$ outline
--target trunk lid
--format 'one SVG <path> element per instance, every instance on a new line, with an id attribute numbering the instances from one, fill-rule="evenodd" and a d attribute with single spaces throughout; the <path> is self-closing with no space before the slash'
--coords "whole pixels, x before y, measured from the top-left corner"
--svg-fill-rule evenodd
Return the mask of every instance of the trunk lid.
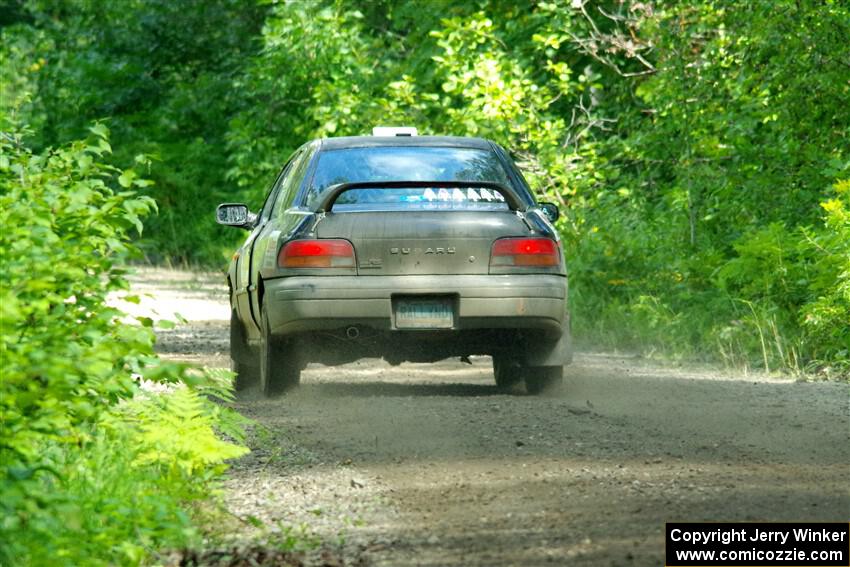
<path id="1" fill-rule="evenodd" d="M 492 242 L 500 237 L 528 235 L 532 232 L 519 215 L 510 211 L 371 211 L 330 213 L 317 223 L 315 230 L 318 238 L 344 238 L 351 241 L 355 249 L 359 275 L 419 275 L 488 274 Z"/>

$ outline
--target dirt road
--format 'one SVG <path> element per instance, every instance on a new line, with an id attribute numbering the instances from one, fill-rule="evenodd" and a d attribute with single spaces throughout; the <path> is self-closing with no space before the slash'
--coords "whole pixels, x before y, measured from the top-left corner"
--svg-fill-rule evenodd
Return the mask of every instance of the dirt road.
<path id="1" fill-rule="evenodd" d="M 664 521 L 847 521 L 850 517 L 850 398 L 847 384 L 809 383 L 650 363 L 634 357 L 579 353 L 563 392 L 545 398 L 501 393 L 494 388 L 489 358 L 473 358 L 471 366 L 455 360 L 432 365 L 408 364 L 395 367 L 371 360 L 336 368 L 309 367 L 298 392 L 270 402 L 249 391 L 236 407 L 268 429 L 253 440 L 254 452 L 234 465 L 225 497 L 237 514 L 259 518 L 274 537 L 284 537 L 299 525 L 340 550 L 347 561 L 379 565 L 663 565 Z M 228 365 L 226 296 L 215 278 L 146 271 L 135 279 L 138 290 L 154 292 L 160 314 L 190 309 L 189 324 L 161 334 L 159 347 L 166 355 L 219 367 Z"/>

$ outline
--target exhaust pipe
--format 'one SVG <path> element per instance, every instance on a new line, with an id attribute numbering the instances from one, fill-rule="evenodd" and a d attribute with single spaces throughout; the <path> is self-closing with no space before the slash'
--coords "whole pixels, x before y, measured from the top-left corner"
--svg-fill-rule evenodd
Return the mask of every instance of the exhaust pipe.
<path id="1" fill-rule="evenodd" d="M 360 332 L 358 328 L 353 326 L 346 328 L 346 334 L 347 338 L 352 340 L 356 339 L 360 336 Z"/>

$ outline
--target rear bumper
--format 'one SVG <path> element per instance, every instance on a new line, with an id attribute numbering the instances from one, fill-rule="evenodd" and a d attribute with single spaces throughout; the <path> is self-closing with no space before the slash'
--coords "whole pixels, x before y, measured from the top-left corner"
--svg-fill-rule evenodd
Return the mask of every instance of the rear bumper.
<path id="1" fill-rule="evenodd" d="M 566 321 L 567 279 L 559 275 L 478 275 L 434 276 L 413 275 L 407 276 L 297 276 L 266 280 L 264 293 L 272 333 L 281 335 L 351 326 L 364 326 L 379 330 L 396 330 L 392 305 L 394 296 L 449 295 L 456 297 L 455 332 L 470 329 L 539 329 L 556 338 L 561 335 Z"/>

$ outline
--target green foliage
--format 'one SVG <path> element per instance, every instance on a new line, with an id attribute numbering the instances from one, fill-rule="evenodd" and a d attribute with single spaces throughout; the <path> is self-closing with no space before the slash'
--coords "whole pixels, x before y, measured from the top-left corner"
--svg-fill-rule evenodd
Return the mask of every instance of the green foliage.
<path id="1" fill-rule="evenodd" d="M 123 149 L 114 162 L 126 168 L 138 152 L 156 156 L 150 170 L 160 211 L 143 243 L 148 256 L 219 262 L 237 235 L 221 231 L 206 219 L 216 202 L 245 200 L 258 208 L 273 176 L 294 148 L 316 136 L 365 134 L 379 124 L 413 124 L 424 133 L 486 136 L 515 153 L 539 195 L 561 204 L 565 213 L 559 225 L 569 254 L 577 339 L 583 342 L 771 368 L 843 368 L 846 355 L 844 316 L 846 283 L 840 214 L 820 206 L 838 207 L 844 193 L 826 189 L 845 177 L 850 153 L 847 115 L 850 9 L 841 1 L 814 3 L 759 0 L 735 7 L 711 0 L 672 3 L 540 1 L 526 6 L 504 0 L 411 2 L 399 0 L 317 0 L 308 11 L 297 1 L 246 3 L 228 0 L 203 3 L 205 10 L 184 9 L 160 0 L 122 0 L 101 11 L 98 3 L 75 0 L 64 8 L 28 1 L 2 28 L 6 61 L 0 68 L 10 95 L 33 94 L 25 110 L 45 144 L 66 140 L 91 120 L 106 117 Z"/>
<path id="2" fill-rule="evenodd" d="M 754 329 L 758 335 L 765 367 L 797 367 L 807 362 L 831 362 L 834 371 L 846 373 L 850 359 L 850 289 L 848 282 L 850 263 L 850 184 L 845 180 L 834 184 L 835 197 L 820 203 L 826 214 L 822 226 L 814 228 L 799 227 L 791 233 L 780 224 L 772 224 L 741 239 L 735 246 L 737 256 L 726 263 L 718 273 L 720 287 L 728 291 L 732 297 L 743 297 L 746 305 L 735 332 L 728 328 L 721 330 L 727 339 Z"/>
<path id="3" fill-rule="evenodd" d="M 244 448 L 219 439 L 215 431 L 238 433 L 239 421 L 208 397 L 209 393 L 227 399 L 229 386 L 216 377 L 193 376 L 184 366 L 162 362 L 153 353 L 154 336 L 149 326 L 122 324 L 122 313 L 108 305 L 107 295 L 127 291 L 122 265 L 139 254 L 130 241 L 131 231 L 142 232 L 141 218 L 155 207 L 152 198 L 136 194 L 149 183 L 131 169 L 120 170 L 103 163 L 111 151 L 106 126 L 93 125 L 88 140 L 36 154 L 24 144 L 24 133 L 5 120 L 0 137 L 0 292 L 0 482 L 0 563 L 7 565 L 82 565 L 139 564 L 156 547 L 185 544 L 197 537 L 185 504 L 208 498 L 212 482 L 223 469 L 223 460 L 243 454 Z M 138 380 L 173 385 L 174 391 L 160 395 L 140 395 Z M 140 156 L 136 162 L 143 167 L 147 160 Z"/>
<path id="4" fill-rule="evenodd" d="M 193 477 L 197 475 L 213 475 L 224 471 L 223 460 L 238 457 L 248 452 L 245 448 L 223 440 L 216 434 L 217 430 L 241 439 L 242 427 L 247 422 L 237 414 L 209 401 L 208 396 L 214 396 L 225 401 L 234 401 L 229 388 L 229 377 L 225 377 L 227 387 L 223 384 L 216 385 L 208 380 L 208 376 L 201 380 L 201 386 L 173 388 L 167 395 L 143 395 L 120 407 L 119 428 L 129 422 L 136 432 L 137 450 L 134 464 L 145 466 L 155 466 L 171 477 L 180 480 L 176 484 L 190 485 Z"/>
<path id="5" fill-rule="evenodd" d="M 221 262 L 234 234 L 207 222 L 211 205 L 227 198 L 227 117 L 241 108 L 245 101 L 236 88 L 241 65 L 258 48 L 254 35 L 259 31 L 265 9 L 256 3 L 239 0 L 115 0 L 107 3 L 91 0 L 70 0 L 58 2 L 36 0 L 23 2 L 17 19 L 0 28 L 0 108 L 16 106 L 23 96 L 25 121 L 33 128 L 32 145 L 37 150 L 85 137 L 89 123 L 103 119 L 109 126 L 117 150 L 109 162 L 121 168 L 133 167 L 136 154 L 151 155 L 154 165 L 143 173 L 156 183 L 144 192 L 158 200 L 159 214 L 150 217 L 146 225 L 155 242 L 141 244 L 145 254 L 153 260 Z"/>
<path id="6" fill-rule="evenodd" d="M 613 136 L 598 143 L 599 154 L 606 157 L 601 182 L 582 189 L 573 275 L 577 333 L 606 344 L 692 356 L 722 357 L 734 364 L 798 370 L 803 367 L 846 368 L 848 331 L 838 318 L 830 319 L 830 348 L 801 324 L 809 304 L 838 283 L 835 265 L 847 258 L 846 249 L 834 246 L 834 229 L 818 228 L 818 203 L 828 198 L 824 191 L 846 168 L 848 155 L 846 114 L 838 101 L 847 94 L 846 73 L 848 18 L 847 7 L 833 2 L 817 8 L 802 4 L 757 2 L 732 11 L 710 1 L 650 7 L 634 5 L 620 12 L 629 27 L 629 41 L 609 41 L 613 52 L 630 41 L 652 45 L 654 53 L 644 75 L 628 78 L 627 60 L 607 58 L 600 72 L 608 94 L 599 101 L 600 112 L 617 118 Z M 616 22 L 597 17 L 596 40 L 616 40 Z M 816 253 L 810 242 L 829 238 L 831 245 Z M 582 34 L 558 23 L 581 46 Z M 618 80 L 610 80 L 610 63 L 617 65 Z"/>
<path id="7" fill-rule="evenodd" d="M 62 433 L 80 423 L 97 417 L 101 410 L 134 391 L 130 371 L 141 371 L 152 362 L 138 353 L 151 353 L 152 335 L 147 329 L 114 324 L 119 312 L 106 306 L 106 294 L 127 288 L 122 271 L 114 262 L 130 257 L 129 230 L 141 230 L 140 217 L 154 207 L 152 199 L 113 189 L 109 183 L 116 175 L 127 175 L 99 162 L 101 156 L 110 151 L 105 126 L 96 125 L 88 142 L 78 142 L 65 149 L 33 154 L 23 144 L 21 134 L 10 130 L 0 142 L 0 226 L 0 277 L 2 281 L 2 352 L 4 375 L 2 395 L 4 446 L 26 460 L 37 459 L 36 441 L 45 435 L 70 442 L 79 441 Z"/>
<path id="8" fill-rule="evenodd" d="M 808 290 L 808 300 L 799 311 L 800 324 L 813 351 L 811 358 L 815 360 L 833 360 L 843 364 L 844 371 L 850 363 L 850 180 L 845 179 L 834 184 L 836 197 L 820 204 L 826 212 L 825 229 L 818 231 L 803 231 L 803 247 L 808 253 L 812 267 Z"/>
<path id="9" fill-rule="evenodd" d="M 77 445 L 47 441 L 37 446 L 55 475 L 38 475 L 26 484 L 19 478 L 7 479 L 2 489 L 5 517 L 1 531 L 5 543 L 0 556 L 10 565 L 139 565 L 157 549 L 200 546 L 201 534 L 196 528 L 188 505 L 209 500 L 211 483 L 224 469 L 222 460 L 242 455 L 246 449 L 220 440 L 213 435 L 214 415 L 221 409 L 194 390 L 184 386 L 166 394 L 144 395 L 103 414 L 97 424 L 82 424 L 77 430 L 86 440 Z"/>

